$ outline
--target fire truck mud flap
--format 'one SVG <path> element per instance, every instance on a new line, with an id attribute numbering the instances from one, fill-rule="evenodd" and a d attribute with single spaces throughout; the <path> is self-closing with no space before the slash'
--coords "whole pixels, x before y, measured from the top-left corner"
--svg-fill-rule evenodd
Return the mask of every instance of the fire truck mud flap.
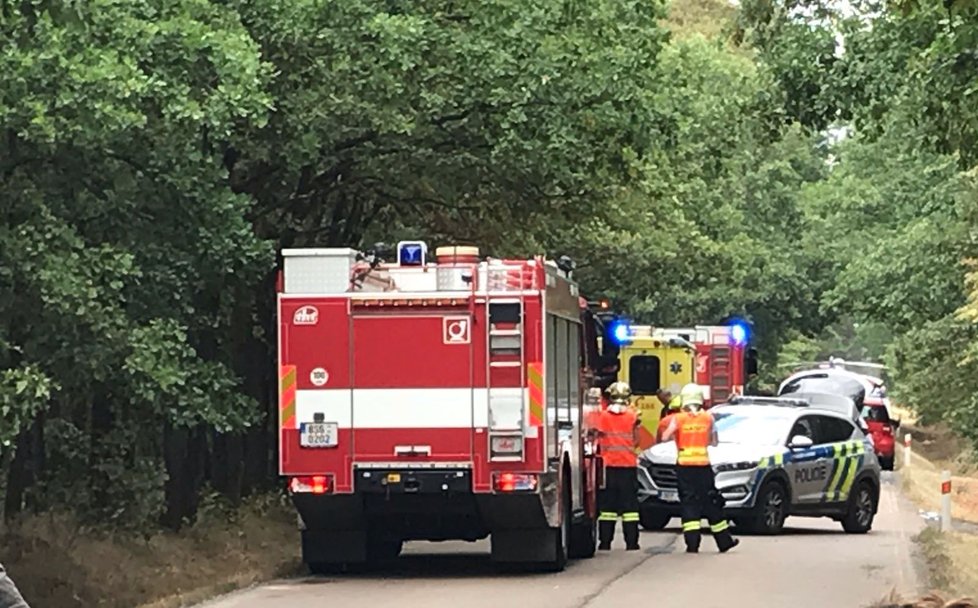
<path id="1" fill-rule="evenodd" d="M 345 496 L 329 496 L 293 495 L 293 502 L 299 514 L 299 523 L 302 539 L 302 553 L 303 561 L 315 569 L 316 565 L 328 564 L 361 563 L 368 560 L 368 538 L 367 523 L 363 513 L 361 498 L 353 495 Z"/>
<path id="2" fill-rule="evenodd" d="M 478 495 L 477 500 L 480 513 L 491 531 L 492 557 L 494 561 L 506 563 L 551 563 L 564 561 L 557 551 L 566 552 L 569 540 L 570 514 L 569 510 L 562 518 L 561 509 L 569 506 L 560 501 L 556 474 L 546 474 L 541 478 L 541 489 L 539 493 Z"/>

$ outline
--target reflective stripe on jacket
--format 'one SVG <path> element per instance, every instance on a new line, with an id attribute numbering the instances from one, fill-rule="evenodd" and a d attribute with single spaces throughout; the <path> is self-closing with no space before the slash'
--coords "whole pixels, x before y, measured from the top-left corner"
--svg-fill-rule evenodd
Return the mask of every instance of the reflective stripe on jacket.
<path id="1" fill-rule="evenodd" d="M 635 452 L 635 428 L 638 423 L 638 417 L 635 411 L 631 409 L 626 409 L 620 413 L 616 413 L 609 409 L 602 412 L 599 427 L 602 434 L 601 441 L 601 447 L 604 465 L 614 467 L 637 467 L 637 456 Z"/>
<path id="2" fill-rule="evenodd" d="M 713 427 L 713 420 L 712 415 L 704 411 L 698 412 L 683 412 L 675 415 L 677 427 L 675 439 L 677 448 L 677 465 L 682 466 L 708 466 L 710 462 L 707 449 L 711 442 Z"/>

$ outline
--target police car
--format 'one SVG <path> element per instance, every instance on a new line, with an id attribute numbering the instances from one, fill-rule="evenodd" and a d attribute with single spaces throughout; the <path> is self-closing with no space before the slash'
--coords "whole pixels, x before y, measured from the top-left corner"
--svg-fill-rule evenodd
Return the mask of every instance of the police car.
<path id="1" fill-rule="evenodd" d="M 710 410 L 715 420 L 720 445 L 708 448 L 718 487 L 724 499 L 726 513 L 742 531 L 764 534 L 777 534 L 788 516 L 830 517 L 841 523 L 847 533 L 866 533 L 871 529 L 878 506 L 880 487 L 880 466 L 868 437 L 853 421 L 852 415 L 834 403 L 819 405 L 817 398 L 737 397 Z M 656 445 L 642 453 L 639 460 L 639 491 L 641 523 L 645 529 L 663 529 L 680 511 L 676 473 L 676 445 L 671 441 Z"/>

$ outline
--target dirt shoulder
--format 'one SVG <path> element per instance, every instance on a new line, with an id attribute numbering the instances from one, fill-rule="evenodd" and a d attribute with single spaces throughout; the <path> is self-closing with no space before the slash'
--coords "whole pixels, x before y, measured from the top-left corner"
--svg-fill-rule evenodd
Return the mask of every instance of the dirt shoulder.
<path id="1" fill-rule="evenodd" d="M 190 605 L 211 597 L 273 578 L 295 574 L 299 571 L 298 536 L 294 511 L 278 497 L 265 496 L 251 500 L 237 511 L 218 508 L 203 510 L 197 524 L 177 534 L 158 532 L 143 538 L 128 536 L 99 534 L 79 528 L 70 517 L 49 515 L 29 519 L 0 534 L 0 558 L 32 608 L 167 608 Z"/>
<path id="2" fill-rule="evenodd" d="M 897 467 L 906 495 L 917 504 L 923 516 L 928 517 L 929 525 L 916 539 L 926 563 L 931 588 L 946 594 L 978 597 L 978 472 L 975 456 L 966 443 L 945 428 L 921 427 L 908 412 L 902 412 L 904 423 L 899 432 L 900 443 L 897 453 Z M 955 521 L 954 532 L 944 533 L 939 532 L 939 521 L 933 518 L 940 513 L 941 499 L 941 474 L 944 469 L 952 473 L 952 516 Z M 912 434 L 910 467 L 905 466 L 906 455 L 902 446 L 905 433 Z"/>

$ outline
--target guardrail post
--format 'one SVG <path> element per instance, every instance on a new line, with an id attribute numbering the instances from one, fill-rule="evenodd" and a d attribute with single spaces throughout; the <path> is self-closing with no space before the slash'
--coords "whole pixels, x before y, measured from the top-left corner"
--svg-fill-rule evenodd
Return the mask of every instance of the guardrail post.
<path id="1" fill-rule="evenodd" d="M 904 455 L 905 453 L 904 466 L 905 468 L 909 468 L 911 465 L 912 449 L 911 445 L 912 437 L 910 433 L 906 433 L 904 439 Z"/>
<path id="2" fill-rule="evenodd" d="M 941 531 L 946 532 L 952 530 L 951 499 L 951 488 L 952 490 L 951 472 L 947 470 L 942 470 L 941 495 Z"/>

